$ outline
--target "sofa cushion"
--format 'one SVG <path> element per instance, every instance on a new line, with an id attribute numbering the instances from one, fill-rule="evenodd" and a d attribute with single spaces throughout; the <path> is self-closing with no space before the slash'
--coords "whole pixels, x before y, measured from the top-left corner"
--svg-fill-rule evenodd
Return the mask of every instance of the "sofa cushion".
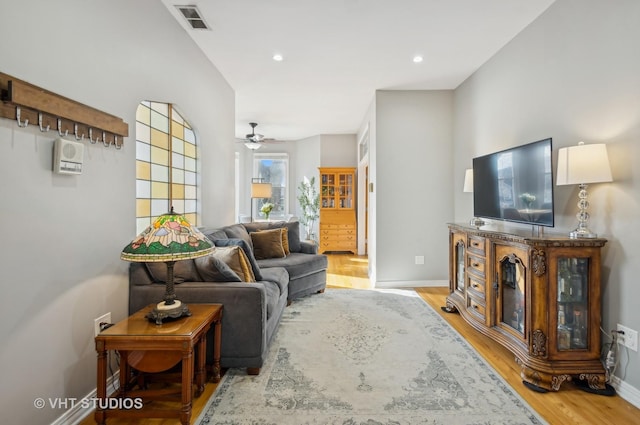
<path id="1" fill-rule="evenodd" d="M 216 247 L 210 255 L 214 256 L 228 265 L 239 277 L 242 282 L 255 282 L 255 277 L 248 260 L 243 250 L 238 246 L 230 246 L 228 247 Z"/>
<path id="2" fill-rule="evenodd" d="M 249 245 L 249 246 L 253 248 L 251 240 L 249 233 L 245 227 L 241 224 L 234 224 L 232 225 L 226 226 L 222 228 L 223 229 L 228 238 L 244 239 Z"/>
<path id="3" fill-rule="evenodd" d="M 243 280 L 220 258 L 212 254 L 206 256 L 197 258 L 194 261 L 196 267 L 203 280 L 209 282 L 239 282 Z"/>
<path id="4" fill-rule="evenodd" d="M 212 241 L 213 241 L 217 239 L 227 239 L 228 237 L 223 229 L 219 229 L 204 227 L 198 229 L 206 236 L 206 237 Z"/>
<path id="5" fill-rule="evenodd" d="M 269 281 L 260 282 L 264 285 L 266 292 L 266 299 L 267 315 L 267 319 L 271 317 L 278 304 L 278 301 L 280 297 L 280 290 L 277 284 L 273 282 Z"/>
<path id="6" fill-rule="evenodd" d="M 270 267 L 285 267 L 291 280 L 306 276 L 327 269 L 328 260 L 325 255 L 318 255 L 298 253 L 293 252 L 285 258 L 275 258 L 260 260 L 258 262 L 264 274 Z"/>
<path id="7" fill-rule="evenodd" d="M 263 274 L 264 281 L 268 281 L 276 283 L 278 286 L 281 294 L 282 294 L 288 291 L 289 275 L 286 269 L 281 267 L 273 267 L 262 270 Z"/>
<path id="8" fill-rule="evenodd" d="M 176 261 L 174 265 L 174 283 L 177 284 L 187 281 L 202 281 L 202 279 L 199 275 L 193 260 L 186 260 Z M 167 264 L 164 262 L 147 262 L 145 264 L 154 282 L 159 283 L 166 283 L 167 277 Z"/>
<path id="9" fill-rule="evenodd" d="M 251 247 L 245 240 L 237 238 L 228 238 L 226 239 L 213 239 L 214 245 L 217 247 L 234 246 L 238 246 L 243 249 L 251 266 L 254 276 L 257 281 L 263 280 L 262 274 Z"/>
<path id="10" fill-rule="evenodd" d="M 282 241 L 282 233 L 281 229 L 274 229 L 270 230 L 265 230 L 250 233 L 255 257 L 257 259 L 282 258 L 286 256 Z"/>

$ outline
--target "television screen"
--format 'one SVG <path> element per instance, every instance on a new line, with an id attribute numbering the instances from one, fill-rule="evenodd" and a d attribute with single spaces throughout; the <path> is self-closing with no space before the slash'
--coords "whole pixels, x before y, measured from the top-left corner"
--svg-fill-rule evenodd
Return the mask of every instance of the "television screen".
<path id="1" fill-rule="evenodd" d="M 473 158 L 474 192 L 474 215 L 479 217 L 517 222 L 550 227 L 554 226 L 552 154 L 552 139 L 550 138 L 479 157 Z"/>

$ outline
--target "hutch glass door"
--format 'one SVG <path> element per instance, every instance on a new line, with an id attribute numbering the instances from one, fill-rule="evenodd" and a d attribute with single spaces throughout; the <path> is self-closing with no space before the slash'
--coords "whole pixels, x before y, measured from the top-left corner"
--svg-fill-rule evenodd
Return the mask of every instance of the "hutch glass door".
<path id="1" fill-rule="evenodd" d="M 498 275 L 498 298 L 499 314 L 498 321 L 521 334 L 525 333 L 525 269 L 523 264 L 517 256 L 512 254 L 505 257 L 499 262 Z"/>
<path id="2" fill-rule="evenodd" d="M 588 347 L 589 323 L 588 295 L 589 291 L 588 284 L 589 258 L 582 258 L 559 257 L 557 264 L 557 346 L 558 351 L 577 349 L 584 349 Z"/>

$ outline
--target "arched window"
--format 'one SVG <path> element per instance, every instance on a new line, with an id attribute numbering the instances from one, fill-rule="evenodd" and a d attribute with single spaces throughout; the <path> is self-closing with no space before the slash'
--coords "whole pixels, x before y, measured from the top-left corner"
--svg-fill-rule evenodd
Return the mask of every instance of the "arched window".
<path id="1" fill-rule="evenodd" d="M 172 104 L 144 101 L 137 107 L 136 118 L 136 224 L 138 234 L 151 224 L 156 217 L 170 211 L 172 206 L 177 213 L 182 213 L 192 225 L 198 225 L 197 172 L 197 156 L 198 152 L 195 134 L 190 124 L 177 112 Z"/>

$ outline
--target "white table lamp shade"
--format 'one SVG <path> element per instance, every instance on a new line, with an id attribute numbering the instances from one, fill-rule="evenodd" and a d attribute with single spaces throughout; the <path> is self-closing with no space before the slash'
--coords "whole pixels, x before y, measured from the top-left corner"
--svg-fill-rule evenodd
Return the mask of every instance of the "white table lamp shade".
<path id="1" fill-rule="evenodd" d="M 581 145 L 559 149 L 558 156 L 557 176 L 556 185 L 562 185 L 588 184 L 591 183 L 612 182 L 612 177 L 607 153 L 606 144 L 579 144 Z"/>
<path id="2" fill-rule="evenodd" d="M 473 192 L 473 186 L 474 182 L 473 177 L 473 169 L 466 169 L 465 174 L 463 190 L 463 192 L 467 193 L 469 192 Z"/>

